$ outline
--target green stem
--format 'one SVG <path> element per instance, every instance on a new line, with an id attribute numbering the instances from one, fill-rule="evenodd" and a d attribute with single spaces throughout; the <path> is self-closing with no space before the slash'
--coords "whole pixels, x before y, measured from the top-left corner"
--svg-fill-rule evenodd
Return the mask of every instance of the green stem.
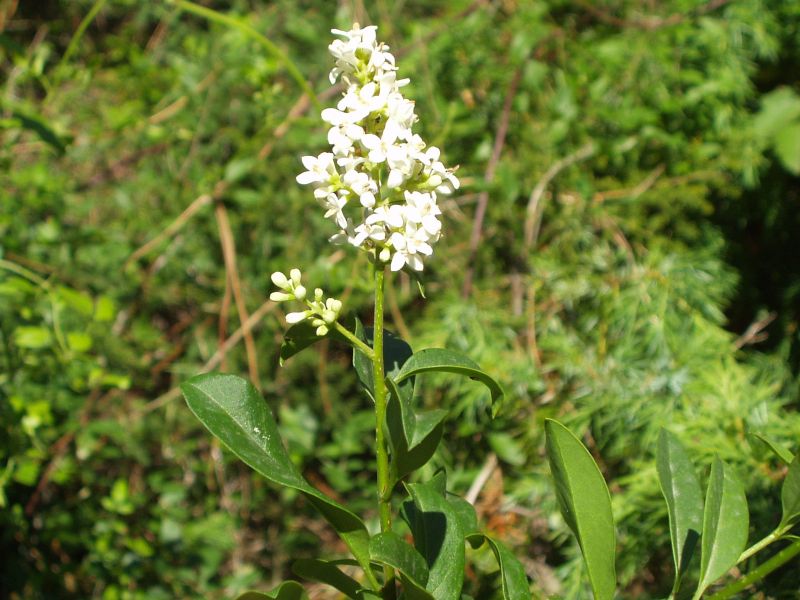
<path id="1" fill-rule="evenodd" d="M 256 41 L 273 56 L 283 63 L 290 75 L 308 96 L 317 110 L 322 110 L 322 106 L 312 88 L 295 64 L 283 50 L 261 33 L 240 19 L 199 5 L 187 0 L 173 0 L 173 3 L 181 9 L 212 21 L 232 27 Z"/>
<path id="2" fill-rule="evenodd" d="M 793 543 L 783 549 L 742 578 L 734 582 L 715 594 L 710 596 L 708 600 L 724 600 L 745 589 L 749 586 L 761 580 L 800 553 L 800 540 L 795 540 Z"/>
<path id="3" fill-rule="evenodd" d="M 743 552 L 737 560 L 737 564 L 738 564 L 746 560 L 772 543 L 780 539 L 788 530 L 787 528 L 781 528 L 779 527 L 764 538 Z"/>
<path id="4" fill-rule="evenodd" d="M 387 391 L 384 379 L 385 375 L 383 340 L 384 308 L 384 290 L 385 266 L 381 263 L 377 263 L 375 267 L 375 306 L 373 328 L 373 368 L 374 394 L 376 417 L 376 449 L 379 509 L 381 532 L 390 532 L 392 528 L 390 471 L 388 454 L 383 425 L 385 421 L 387 406 Z M 395 574 L 391 567 L 384 566 L 384 599 L 393 600 L 396 596 L 396 589 L 394 581 Z"/>
<path id="5" fill-rule="evenodd" d="M 350 331 L 338 322 L 335 322 L 334 327 L 338 332 L 346 338 L 371 361 L 374 361 L 374 350 L 358 338 Z"/>
<path id="6" fill-rule="evenodd" d="M 97 0 L 80 23 L 69 43 L 59 63 L 59 66 L 66 64 L 74 53 L 75 52 L 82 37 L 88 27 L 103 7 L 107 0 Z"/>

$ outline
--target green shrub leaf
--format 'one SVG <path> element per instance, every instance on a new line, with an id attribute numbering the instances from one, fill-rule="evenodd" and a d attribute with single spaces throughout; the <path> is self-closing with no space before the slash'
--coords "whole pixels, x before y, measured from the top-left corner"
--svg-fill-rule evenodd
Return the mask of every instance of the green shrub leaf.
<path id="1" fill-rule="evenodd" d="M 193 378 L 180 386 L 190 409 L 210 432 L 221 440 L 235 455 L 261 475 L 274 483 L 298 490 L 305 495 L 323 516 L 338 532 L 362 567 L 369 569 L 368 534 L 363 523 L 359 517 L 312 486 L 304 479 L 292 462 L 283 444 L 274 419 L 265 401 L 257 390 L 247 381 L 237 376 L 224 374 L 205 374 Z"/>
<path id="2" fill-rule="evenodd" d="M 302 585 L 294 581 L 286 581 L 270 592 L 266 593 L 251 591 L 246 592 L 238 596 L 236 600 L 308 600 L 308 597 Z"/>
<path id="3" fill-rule="evenodd" d="M 753 433 L 754 436 L 765 444 L 772 451 L 774 455 L 787 465 L 788 465 L 792 462 L 794 457 L 790 450 L 788 449 L 780 443 L 761 433 Z"/>
<path id="4" fill-rule="evenodd" d="M 466 356 L 453 350 L 432 348 L 419 351 L 414 354 L 405 362 L 397 375 L 392 377 L 398 384 L 407 379 L 421 373 L 432 371 L 444 372 L 460 374 L 481 382 L 489 389 L 492 398 L 493 410 L 497 410 L 499 400 L 503 397 L 504 393 L 499 384 L 479 367 L 476 363 Z"/>
<path id="5" fill-rule="evenodd" d="M 388 385 L 391 392 L 388 402 L 386 420 L 391 450 L 391 457 L 394 481 L 398 481 L 408 474 L 426 464 L 436 450 L 442 437 L 443 431 L 443 421 L 448 411 L 440 410 L 429 411 L 416 416 L 410 405 L 410 401 L 406 399 L 402 400 L 398 399 L 398 395 L 402 396 L 392 382 Z M 411 448 L 408 439 L 409 428 L 415 441 Z M 412 422 L 409 427 L 404 424 L 408 421 Z M 419 440 L 416 434 L 423 436 Z M 392 381 L 387 378 L 387 382 Z"/>
<path id="6" fill-rule="evenodd" d="M 565 520 L 577 538 L 582 552 L 595 598 L 601 600 L 612 599 L 616 586 L 615 565 L 615 534 L 609 493 L 605 481 L 590 454 L 579 440 L 564 425 L 548 418 L 545 423 L 547 453 L 556 488 L 560 508 Z"/>
<path id="7" fill-rule="evenodd" d="M 413 598 L 421 600 L 432 600 L 433 596 L 426 591 L 425 586 L 428 581 L 429 574 L 426 562 L 422 555 L 413 547 L 405 542 L 400 536 L 392 532 L 384 532 L 371 537 L 369 548 L 371 560 L 389 566 L 399 571 L 404 588 L 406 598 Z"/>
<path id="8" fill-rule="evenodd" d="M 349 598 L 356 600 L 360 600 L 363 589 L 357 581 L 344 573 L 337 567 L 337 563 L 318 559 L 302 559 L 295 561 L 292 565 L 292 570 L 297 576 L 311 581 L 315 581 L 327 584 L 343 593 Z"/>
<path id="9" fill-rule="evenodd" d="M 780 527 L 793 525 L 800 521 L 800 454 L 799 452 L 790 465 L 782 486 L 781 496 L 782 502 L 782 518 Z"/>
<path id="10" fill-rule="evenodd" d="M 403 365 L 414 352 L 405 340 L 384 329 L 383 335 L 384 359 L 384 367 L 387 377 L 394 377 Z M 372 361 L 361 352 L 354 350 L 353 363 L 358 379 L 371 398 L 374 392 L 373 369 Z M 355 336 L 372 348 L 374 331 L 371 327 L 364 328 L 360 320 L 356 319 Z M 414 380 L 410 378 L 401 388 L 407 392 L 409 399 L 413 396 Z"/>
<path id="11" fill-rule="evenodd" d="M 460 598 L 464 575 L 465 561 L 465 536 L 461 528 L 459 518 L 443 493 L 431 484 L 418 483 L 406 485 L 413 501 L 404 504 L 404 513 L 414 538 L 415 547 L 424 558 L 428 567 L 429 575 L 426 588 L 435 600 L 456 600 Z"/>
<path id="12" fill-rule="evenodd" d="M 707 587 L 726 573 L 737 561 L 747 542 L 749 519 L 747 503 L 743 487 L 721 460 L 717 458 L 713 464 L 706 494 L 701 541 L 701 565 L 700 580 L 694 598 L 699 599 Z"/>
<path id="13" fill-rule="evenodd" d="M 687 569 L 700 536 L 703 522 L 703 507 L 702 492 L 692 464 L 678 438 L 662 428 L 659 437 L 657 451 L 657 467 L 661 489 L 667 504 L 675 574 L 673 593 L 678 591 L 681 580 Z"/>
<path id="14" fill-rule="evenodd" d="M 504 600 L 530 600 L 531 596 L 527 575 L 522 564 L 504 543 L 479 533 L 469 535 L 468 540 L 473 547 L 478 547 L 483 541 L 487 541 L 499 565 L 502 585 L 502 592 Z"/>

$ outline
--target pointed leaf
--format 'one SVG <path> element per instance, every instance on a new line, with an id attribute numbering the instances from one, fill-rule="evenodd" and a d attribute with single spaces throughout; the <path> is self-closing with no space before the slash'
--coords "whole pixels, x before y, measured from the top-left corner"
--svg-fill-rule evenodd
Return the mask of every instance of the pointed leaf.
<path id="1" fill-rule="evenodd" d="M 308 597 L 302 585 L 294 581 L 287 581 L 268 593 L 249 591 L 238 596 L 236 600 L 308 600 Z"/>
<path id="2" fill-rule="evenodd" d="M 443 494 L 434 485 L 419 483 L 406 485 L 413 501 L 405 504 L 405 514 L 414 538 L 415 546 L 425 559 L 429 570 L 429 576 L 426 588 L 435 600 L 456 600 L 460 598 L 465 566 L 465 538 L 457 515 Z"/>
<path id="3" fill-rule="evenodd" d="M 557 495 L 562 515 L 578 540 L 587 569 L 590 581 L 596 600 L 613 599 L 616 583 L 615 568 L 615 533 L 609 492 L 605 482 L 592 457 L 580 441 L 567 428 L 557 421 L 547 419 L 545 423 L 547 453 L 556 488 Z"/>
<path id="4" fill-rule="evenodd" d="M 394 376 L 413 353 L 408 343 L 384 328 L 383 338 L 384 352 L 384 367 L 387 377 Z M 374 378 L 372 361 L 361 353 L 354 350 L 353 364 L 360 382 L 371 398 L 373 397 L 374 384 L 373 379 Z M 372 327 L 365 328 L 357 318 L 355 328 L 355 335 L 372 348 L 374 332 Z M 413 396 L 414 380 L 409 380 L 403 387 L 408 393 L 409 398 Z"/>
<path id="5" fill-rule="evenodd" d="M 799 452 L 790 465 L 782 486 L 781 496 L 782 500 L 782 517 L 780 527 L 797 524 L 800 520 L 800 454 Z"/>
<path id="6" fill-rule="evenodd" d="M 353 555 L 365 569 L 369 567 L 368 542 L 369 536 L 363 523 L 359 517 L 312 486 L 305 480 L 292 462 L 282 442 L 274 419 L 265 401 L 260 394 L 248 381 L 234 375 L 206 374 L 192 378 L 180 386 L 190 409 L 210 432 L 217 437 L 239 458 L 260 474 L 274 483 L 298 490 L 306 496 L 329 523 L 333 526 L 350 549 Z"/>
<path id="7" fill-rule="evenodd" d="M 702 492 L 692 464 L 679 440 L 665 429 L 661 429 L 657 451 L 657 468 L 661 490 L 667 504 L 675 574 L 673 593 L 678 591 L 681 580 L 687 569 L 699 538 L 703 520 L 703 507 Z"/>
<path id="8" fill-rule="evenodd" d="M 465 499 L 453 494 L 447 494 L 446 498 L 459 522 L 460 527 L 465 536 L 470 536 L 479 533 L 479 528 L 477 514 L 473 505 Z"/>
<path id="9" fill-rule="evenodd" d="M 521 563 L 505 544 L 481 533 L 469 535 L 468 540 L 473 547 L 477 547 L 485 541 L 489 543 L 500 568 L 503 596 L 504 600 L 530 600 L 531 596 L 527 575 Z"/>
<path id="10" fill-rule="evenodd" d="M 442 422 L 446 413 L 437 411 L 434 417 L 438 417 L 438 422 L 434 422 L 434 428 L 411 449 L 409 449 L 402 423 L 400 404 L 394 396 L 390 396 L 387 408 L 386 420 L 391 450 L 391 463 L 394 482 L 398 481 L 410 473 L 426 464 L 434 454 L 441 440 L 444 428 Z"/>
<path id="11" fill-rule="evenodd" d="M 349 598 L 356 600 L 360 600 L 363 588 L 356 580 L 342 572 L 336 565 L 336 563 L 317 559 L 302 559 L 295 561 L 292 565 L 292 570 L 297 576 L 311 581 L 315 581 L 327 584 L 343 593 Z"/>
<path id="12" fill-rule="evenodd" d="M 420 373 L 432 371 L 445 372 L 460 374 L 481 382 L 490 390 L 494 410 L 496 410 L 499 401 L 504 395 L 503 390 L 497 382 L 480 368 L 476 363 L 466 356 L 453 350 L 432 348 L 419 351 L 414 354 L 405 362 L 397 375 L 393 377 L 397 384 Z"/>
<path id="13" fill-rule="evenodd" d="M 392 442 L 399 446 L 404 443 L 407 450 L 413 449 L 427 439 L 449 413 L 445 410 L 439 409 L 417 413 L 414 409 L 412 399 L 414 389 L 413 385 L 408 385 L 409 379 L 399 385 L 391 377 L 387 376 L 385 380 L 390 396 L 390 405 L 388 410 L 395 411 L 387 416 L 390 435 L 393 435 Z M 391 399 L 396 399 L 395 407 L 391 407 Z"/>
<path id="14" fill-rule="evenodd" d="M 754 436 L 768 446 L 775 456 L 787 465 L 788 465 L 792 462 L 794 457 L 790 450 L 777 441 L 772 439 L 761 433 L 753 433 Z"/>
<path id="15" fill-rule="evenodd" d="M 694 598 L 700 598 L 707 587 L 722 576 L 735 565 L 747 542 L 749 519 L 747 503 L 743 487 L 721 460 L 717 458 L 713 464 L 706 494 L 701 542 L 701 565 L 700 580 Z"/>
<path id="16" fill-rule="evenodd" d="M 433 600 L 433 597 L 425 590 L 429 575 L 428 568 L 425 560 L 417 550 L 408 544 L 398 535 L 392 532 L 385 532 L 373 536 L 370 541 L 370 556 L 373 561 L 389 566 L 399 571 L 404 588 L 406 598 L 413 598 L 421 600 Z"/>

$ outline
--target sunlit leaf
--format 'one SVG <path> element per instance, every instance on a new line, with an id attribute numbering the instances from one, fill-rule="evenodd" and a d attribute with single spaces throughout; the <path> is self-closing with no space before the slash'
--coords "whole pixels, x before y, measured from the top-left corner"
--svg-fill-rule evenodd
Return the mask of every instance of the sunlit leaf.
<path id="1" fill-rule="evenodd" d="M 502 592 L 504 600 L 530 600 L 531 596 L 527 575 L 522 564 L 506 545 L 501 542 L 483 534 L 471 534 L 467 540 L 475 547 L 484 542 L 488 543 L 499 565 L 502 585 Z"/>
<path id="2" fill-rule="evenodd" d="M 747 542 L 749 521 L 747 503 L 743 487 L 721 460 L 717 458 L 712 466 L 705 502 L 701 540 L 701 565 L 700 580 L 694 598 L 700 598 L 707 587 L 722 576 L 735 565 Z"/>
<path id="3" fill-rule="evenodd" d="M 298 490 L 303 493 L 336 530 L 348 546 L 355 557 L 364 568 L 369 568 L 368 535 L 365 526 L 359 517 L 312 486 L 305 480 L 292 462 L 284 446 L 273 417 L 266 403 L 257 390 L 247 381 L 237 376 L 224 374 L 205 374 L 193 378 L 183 384 L 181 388 L 189 408 L 212 434 L 219 438 L 234 454 L 260 474 L 274 483 Z"/>
<path id="4" fill-rule="evenodd" d="M 452 373 L 466 376 L 482 383 L 488 388 L 491 394 L 493 408 L 497 408 L 499 400 L 503 397 L 504 393 L 499 384 L 468 357 L 459 352 L 447 349 L 429 348 L 415 353 L 405 362 L 397 375 L 393 377 L 398 384 L 409 378 L 421 373 L 434 371 Z"/>
<path id="5" fill-rule="evenodd" d="M 415 547 L 425 559 L 429 570 L 429 576 L 426 588 L 436 600 L 459 600 L 463 583 L 465 563 L 465 537 L 458 518 L 454 510 L 440 490 L 431 484 L 417 483 L 406 485 L 413 501 L 404 504 L 405 514 L 414 538 Z"/>
<path id="6" fill-rule="evenodd" d="M 334 562 L 317 559 L 303 559 L 295 561 L 292 565 L 292 570 L 297 576 L 311 581 L 315 581 L 327 584 L 343 593 L 349 598 L 359 600 L 361 597 L 360 593 L 363 589 L 359 583 L 354 579 L 341 571 Z"/>
<path id="7" fill-rule="evenodd" d="M 788 465 L 792 462 L 794 457 L 790 450 L 788 449 L 780 443 L 760 432 L 752 434 L 758 439 L 768 446 L 775 456 L 787 465 Z"/>
<path id="8" fill-rule="evenodd" d="M 781 495 L 782 503 L 782 512 L 781 527 L 795 524 L 800 521 L 800 452 L 790 464 L 787 474 L 782 485 Z"/>
<path id="9" fill-rule="evenodd" d="M 548 418 L 545 423 L 547 453 L 556 488 L 557 495 L 562 515 L 578 540 L 596 600 L 613 599 L 616 585 L 615 564 L 615 533 L 609 492 L 605 482 L 592 457 L 580 441 L 564 425 Z"/>
<path id="10" fill-rule="evenodd" d="M 408 544 L 398 535 L 392 532 L 386 532 L 375 535 L 371 538 L 369 547 L 371 560 L 391 567 L 399 572 L 403 584 L 406 597 L 410 599 L 429 600 L 433 598 L 425 589 L 429 575 L 427 564 L 422 555 L 413 547 Z"/>
<path id="11" fill-rule="evenodd" d="M 687 570 L 702 529 L 703 517 L 703 507 L 702 492 L 692 464 L 679 440 L 665 429 L 661 429 L 657 452 L 657 467 L 661 489 L 667 504 L 675 574 L 673 592 L 677 592 L 682 578 Z"/>
<path id="12" fill-rule="evenodd" d="M 308 597 L 302 585 L 294 581 L 287 581 L 268 593 L 249 591 L 237 596 L 237 600 L 308 600 Z"/>

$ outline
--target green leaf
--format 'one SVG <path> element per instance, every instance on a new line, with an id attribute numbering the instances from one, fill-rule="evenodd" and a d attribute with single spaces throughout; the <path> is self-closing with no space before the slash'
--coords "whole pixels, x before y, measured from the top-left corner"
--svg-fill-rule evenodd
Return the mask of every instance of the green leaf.
<path id="1" fill-rule="evenodd" d="M 791 464 L 794 457 L 790 450 L 777 441 L 772 439 L 761 433 L 753 433 L 754 436 L 768 446 L 768 447 L 773 453 L 778 458 L 787 465 Z"/>
<path id="2" fill-rule="evenodd" d="M 391 451 L 391 463 L 393 478 L 395 482 L 399 480 L 427 463 L 436 451 L 441 440 L 444 428 L 442 422 L 447 413 L 441 410 L 433 411 L 420 415 L 423 424 L 416 431 L 422 431 L 432 424 L 433 428 L 410 449 L 407 441 L 406 434 L 407 429 L 403 425 L 403 413 L 402 404 L 392 393 L 388 400 L 386 420 Z M 407 407 L 405 411 L 413 416 L 415 425 L 419 421 L 411 409 Z"/>
<path id="3" fill-rule="evenodd" d="M 270 592 L 266 593 L 251 591 L 245 592 L 238 596 L 236 600 L 308 600 L 308 597 L 302 585 L 294 581 L 286 581 Z"/>
<path id="4" fill-rule="evenodd" d="M 473 505 L 465 499 L 453 494 L 446 494 L 446 498 L 459 522 L 460 527 L 465 536 L 472 536 L 479 533 L 479 525 L 476 511 Z"/>
<path id="5" fill-rule="evenodd" d="M 488 388 L 491 394 L 493 409 L 495 413 L 499 405 L 499 400 L 505 395 L 499 384 L 479 367 L 476 363 L 466 356 L 456 351 L 445 349 L 432 348 L 419 351 L 414 354 L 405 362 L 397 375 L 392 378 L 398 384 L 407 379 L 421 373 L 434 371 L 460 374 L 481 382 Z"/>
<path id="6" fill-rule="evenodd" d="M 344 573 L 337 567 L 335 562 L 321 560 L 319 559 L 303 559 L 295 561 L 292 565 L 292 570 L 298 577 L 327 584 L 343 593 L 349 598 L 356 600 L 360 600 L 363 589 L 357 581 Z"/>
<path id="7" fill-rule="evenodd" d="M 425 589 L 429 575 L 428 568 L 425 560 L 417 550 L 408 544 L 398 535 L 392 532 L 384 532 L 371 537 L 369 548 L 371 560 L 386 565 L 399 571 L 404 588 L 406 598 L 412 599 L 429 600 L 433 598 Z"/>
<path id="8" fill-rule="evenodd" d="M 192 378 L 180 386 L 190 409 L 211 433 L 217 437 L 239 458 L 260 474 L 274 483 L 298 490 L 305 495 L 322 515 L 336 530 L 364 569 L 369 569 L 368 533 L 361 519 L 349 510 L 328 497 L 312 486 L 305 480 L 292 462 L 283 444 L 274 419 L 266 403 L 259 393 L 248 381 L 234 375 L 206 374 Z"/>
<path id="9" fill-rule="evenodd" d="M 546 419 L 545 424 L 547 453 L 556 488 L 557 497 L 563 517 L 578 540 L 587 569 L 590 581 L 596 600 L 613 599 L 616 584 L 615 567 L 615 533 L 609 492 L 605 482 L 592 457 L 580 441 L 563 424 L 551 419 Z"/>
<path id="10" fill-rule="evenodd" d="M 412 349 L 403 339 L 384 329 L 383 335 L 384 359 L 384 369 L 387 377 L 394 377 L 403 365 L 413 353 Z M 360 382 L 372 399 L 374 391 L 373 370 L 372 362 L 360 352 L 354 350 L 353 364 Z M 355 328 L 355 335 L 371 348 L 373 347 L 373 327 L 364 328 L 357 318 Z M 410 380 L 400 388 L 408 391 L 409 398 L 413 396 L 414 380 Z"/>
<path id="11" fill-rule="evenodd" d="M 391 378 L 398 373 L 404 364 L 413 354 L 411 348 L 405 341 L 384 329 L 384 362 L 387 375 L 385 381 L 390 394 L 388 399 L 386 423 L 391 447 L 393 477 L 396 482 L 426 463 L 436 450 L 441 439 L 443 431 L 442 422 L 448 411 L 440 410 L 417 413 L 413 410 L 414 377 L 409 378 L 399 385 Z M 354 349 L 353 364 L 360 382 L 371 398 L 374 389 L 372 362 L 360 352 Z M 373 328 L 365 328 L 357 319 L 354 334 L 372 348 Z"/>
<path id="12" fill-rule="evenodd" d="M 459 518 L 446 498 L 434 485 L 421 483 L 406 485 L 413 501 L 405 503 L 404 512 L 414 538 L 415 546 L 425 559 L 429 570 L 429 575 L 426 588 L 435 600 L 459 600 L 463 583 L 465 564 L 465 536 L 460 525 Z"/>
<path id="13" fill-rule="evenodd" d="M 795 175 L 800 175 L 800 122 L 795 122 L 787 126 L 777 133 L 775 140 L 775 151 L 785 168 Z"/>
<path id="14" fill-rule="evenodd" d="M 50 330 L 42 327 L 30 326 L 19 326 L 14 331 L 14 341 L 17 346 L 21 348 L 32 349 L 40 349 L 48 347 L 52 344 L 52 336 Z"/>
<path id="15" fill-rule="evenodd" d="M 782 517 L 780 527 L 793 525 L 800 521 L 800 454 L 799 452 L 790 465 L 782 486 L 781 494 L 782 504 Z"/>
<path id="16" fill-rule="evenodd" d="M 350 341 L 333 328 L 330 328 L 328 333 L 324 336 L 317 336 L 316 329 L 309 320 L 305 320 L 290 327 L 285 333 L 283 342 L 280 349 L 280 363 L 282 366 L 284 362 L 306 348 L 323 339 L 330 338 L 349 344 Z"/>
<path id="17" fill-rule="evenodd" d="M 682 578 L 685 574 L 700 536 L 703 519 L 703 507 L 702 492 L 692 464 L 679 440 L 665 429 L 661 429 L 657 450 L 657 468 L 661 490 L 667 504 L 675 574 L 673 593 L 677 593 Z"/>
<path id="18" fill-rule="evenodd" d="M 468 541 L 476 548 L 484 541 L 488 542 L 500 568 L 503 596 L 504 600 L 530 600 L 531 596 L 527 575 L 521 563 L 505 544 L 481 533 L 469 535 Z"/>
<path id="19" fill-rule="evenodd" d="M 747 542 L 749 519 L 746 497 L 742 485 L 718 457 L 713 464 L 706 494 L 701 541 L 701 563 L 700 580 L 694 598 L 699 599 L 707 587 L 722 576 L 735 565 Z"/>

